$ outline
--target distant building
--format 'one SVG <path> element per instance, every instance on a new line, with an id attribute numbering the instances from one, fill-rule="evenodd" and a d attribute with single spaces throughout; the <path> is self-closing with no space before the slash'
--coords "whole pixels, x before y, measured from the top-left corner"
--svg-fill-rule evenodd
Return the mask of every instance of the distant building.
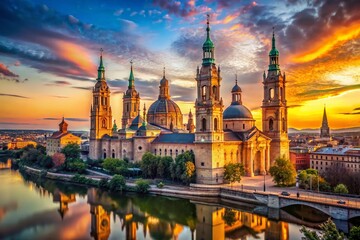
<path id="1" fill-rule="evenodd" d="M 294 148 L 290 148 L 290 160 L 292 164 L 293 164 L 297 172 L 299 170 L 304 170 L 310 168 L 310 154 L 308 148 L 304 147 L 292 147 Z"/>
<path id="2" fill-rule="evenodd" d="M 310 167 L 319 171 L 319 173 L 325 173 L 331 166 L 342 167 L 346 168 L 348 171 L 355 172 L 360 172 L 360 148 L 343 147 L 329 148 L 331 147 L 327 147 L 316 150 L 317 151 L 310 154 Z"/>
<path id="3" fill-rule="evenodd" d="M 330 129 L 328 125 L 328 123 L 326 111 L 326 107 L 324 107 L 324 111 L 323 116 L 322 125 L 320 129 L 320 138 L 323 139 L 327 138 L 330 139 Z"/>
<path id="4" fill-rule="evenodd" d="M 75 143 L 80 145 L 81 143 L 81 138 L 72 134 L 72 133 L 68 132 L 67 127 L 68 129 L 68 125 L 65 121 L 63 116 L 62 122 L 59 125 L 59 131 L 55 132 L 47 139 L 46 148 L 47 155 L 51 156 L 57 152 L 60 152 L 63 147 L 70 143 Z"/>
<path id="5" fill-rule="evenodd" d="M 35 148 L 37 145 L 37 143 L 33 141 L 25 141 L 16 139 L 16 140 L 13 141 L 8 143 L 8 148 L 9 150 L 14 149 L 20 149 L 25 147 L 29 145 L 33 145 Z"/>

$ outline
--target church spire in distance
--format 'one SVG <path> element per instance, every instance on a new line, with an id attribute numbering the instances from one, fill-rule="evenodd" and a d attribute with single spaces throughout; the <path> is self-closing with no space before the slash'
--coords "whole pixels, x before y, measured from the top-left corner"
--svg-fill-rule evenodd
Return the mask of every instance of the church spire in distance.
<path id="1" fill-rule="evenodd" d="M 131 60 L 130 62 L 131 66 L 130 73 L 128 81 L 128 89 L 130 89 L 134 88 L 134 81 L 133 66 L 133 61 Z"/>
<path id="2" fill-rule="evenodd" d="M 320 130 L 320 138 L 326 138 L 330 137 L 330 129 L 328 123 L 326 111 L 326 105 L 324 105 L 324 109 L 322 123 Z"/>
<path id="3" fill-rule="evenodd" d="M 211 15 L 207 14 L 207 26 L 206 30 L 207 32 L 207 36 L 205 41 L 203 45 L 203 62 L 202 64 L 203 66 L 208 65 L 215 63 L 214 54 L 214 44 L 211 39 L 210 36 L 210 25 L 209 20 L 210 16 Z"/>
<path id="4" fill-rule="evenodd" d="M 103 59 L 102 52 L 103 54 L 103 50 L 101 47 L 100 52 L 100 61 L 98 69 L 98 76 L 97 80 L 99 81 L 101 80 L 105 80 L 105 69 L 103 63 Z"/>

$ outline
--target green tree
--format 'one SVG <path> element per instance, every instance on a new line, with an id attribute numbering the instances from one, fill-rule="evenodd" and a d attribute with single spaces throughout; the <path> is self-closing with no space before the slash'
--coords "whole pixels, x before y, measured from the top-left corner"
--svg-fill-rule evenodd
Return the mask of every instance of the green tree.
<path id="1" fill-rule="evenodd" d="M 319 234 L 312 230 L 307 229 L 305 226 L 301 226 L 300 232 L 304 235 L 304 239 L 307 240 L 342 240 L 346 239 L 343 233 L 340 233 L 337 229 L 335 223 L 329 218 L 326 222 L 320 225 L 321 233 Z"/>
<path id="2" fill-rule="evenodd" d="M 275 165 L 270 168 L 270 173 L 273 178 L 273 181 L 279 186 L 289 186 L 294 184 L 295 182 L 296 175 L 296 171 L 294 167 L 291 162 L 287 159 L 279 157 L 280 158 L 275 159 Z"/>
<path id="3" fill-rule="evenodd" d="M 226 225 L 231 226 L 235 223 L 237 219 L 236 218 L 236 211 L 234 209 L 230 209 L 226 208 L 224 213 L 223 217 L 222 217 Z"/>
<path id="4" fill-rule="evenodd" d="M 121 171 L 123 167 L 127 169 L 127 164 L 124 160 L 112 158 L 107 158 L 103 161 L 102 166 L 103 168 L 111 172 L 112 173 L 117 173 Z"/>
<path id="5" fill-rule="evenodd" d="M 349 238 L 349 240 L 359 240 L 360 238 L 360 226 L 353 226 L 350 231 Z"/>
<path id="6" fill-rule="evenodd" d="M 40 166 L 44 168 L 47 168 L 48 169 L 53 167 L 53 161 L 51 157 L 46 155 L 42 155 L 39 157 L 39 161 L 38 161 Z"/>
<path id="7" fill-rule="evenodd" d="M 141 193 L 147 193 L 150 187 L 149 182 L 146 180 L 140 179 L 135 182 L 136 186 L 136 190 Z"/>
<path id="8" fill-rule="evenodd" d="M 348 194 L 348 190 L 346 186 L 347 185 L 342 184 L 338 184 L 334 189 L 335 194 L 336 193 L 343 194 Z"/>
<path id="9" fill-rule="evenodd" d="M 153 154 L 149 152 L 146 152 L 143 156 L 140 165 L 142 171 L 145 178 L 155 178 L 157 174 L 158 158 Z"/>
<path id="10" fill-rule="evenodd" d="M 181 176 L 182 181 L 187 184 L 189 184 L 195 180 L 195 166 L 193 162 L 189 161 L 188 161 L 184 163 L 184 170 Z"/>
<path id="11" fill-rule="evenodd" d="M 46 153 L 46 147 L 42 145 L 38 144 L 36 147 L 36 148 L 40 153 L 45 155 Z"/>
<path id="12" fill-rule="evenodd" d="M 160 178 L 169 178 L 171 177 L 170 170 L 170 166 L 173 161 L 173 159 L 169 156 L 164 156 L 166 157 L 162 157 L 157 160 L 158 163 L 157 168 L 157 176 Z"/>
<path id="13" fill-rule="evenodd" d="M 235 182 L 239 182 L 240 183 L 242 175 L 243 177 L 245 173 L 245 171 L 244 166 L 240 163 L 230 163 L 224 166 L 224 180 L 228 181 L 231 184 Z"/>
<path id="14" fill-rule="evenodd" d="M 65 168 L 67 171 L 80 173 L 84 173 L 86 171 L 87 165 L 83 160 L 79 159 L 67 159 L 65 162 Z"/>
<path id="15" fill-rule="evenodd" d="M 109 187 L 110 191 L 121 191 L 125 188 L 126 184 L 125 178 L 123 176 L 119 175 L 118 176 L 117 174 L 113 176 L 109 183 Z"/>
<path id="16" fill-rule="evenodd" d="M 78 144 L 74 143 L 70 143 L 66 145 L 61 151 L 65 156 L 66 158 L 66 160 L 77 159 L 81 158 L 80 157 L 80 146 Z"/>

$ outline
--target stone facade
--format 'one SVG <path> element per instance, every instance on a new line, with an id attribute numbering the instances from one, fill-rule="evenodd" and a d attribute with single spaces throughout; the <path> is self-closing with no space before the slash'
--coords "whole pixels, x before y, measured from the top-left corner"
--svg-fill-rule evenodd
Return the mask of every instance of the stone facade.
<path id="1" fill-rule="evenodd" d="M 264 79 L 265 96 L 267 100 L 263 102 L 263 114 L 264 133 L 257 129 L 251 111 L 242 104 L 241 89 L 236 82 L 231 92 L 232 96 L 232 103 L 224 110 L 223 102 L 220 89 L 222 79 L 220 67 L 215 66 L 215 47 L 210 37 L 210 30 L 209 23 L 207 23 L 207 36 L 203 46 L 203 58 L 202 65 L 196 69 L 196 86 L 197 97 L 195 101 L 195 114 L 189 113 L 189 119 L 186 126 L 187 132 L 183 127 L 183 117 L 179 108 L 170 98 L 169 91 L 169 83 L 164 74 L 160 82 L 158 100 L 153 103 L 146 114 L 145 106 L 141 117 L 137 101 L 141 99 L 136 97 L 135 106 L 130 111 L 135 114 L 135 109 L 139 110 L 135 118 L 128 116 L 128 110 L 123 110 L 123 119 L 127 119 L 119 130 L 115 127 L 107 126 L 100 133 L 95 123 L 97 119 L 101 119 L 105 116 L 92 115 L 91 126 L 96 126 L 90 140 L 90 158 L 97 159 L 110 157 L 122 159 L 126 158 L 133 162 L 141 161 L 144 152 L 150 152 L 159 156 L 170 156 L 174 159 L 180 154 L 190 150 L 195 156 L 197 183 L 204 184 L 219 184 L 223 183 L 224 166 L 229 163 L 235 163 L 239 162 L 244 165 L 247 176 L 268 174 L 270 167 L 275 156 L 282 154 L 288 157 L 287 118 L 285 94 L 285 77 L 277 71 L 269 70 L 268 80 Z M 277 95 L 281 91 L 281 97 L 272 98 L 268 99 L 267 94 L 269 86 L 276 90 Z M 131 68 L 129 84 L 132 93 L 136 92 L 139 97 L 133 82 L 133 73 Z M 106 104 L 104 111 L 107 119 L 111 119 L 111 106 Z M 101 94 L 106 95 L 111 92 L 106 88 L 102 91 L 93 91 L 94 98 Z M 273 119 L 271 131 L 268 127 L 270 119 Z M 99 82 L 104 86 L 106 82 L 100 78 Z M 277 76 L 275 80 L 270 80 L 273 76 Z M 129 100 L 124 97 L 124 103 Z M 280 91 L 279 81 L 282 85 Z"/>

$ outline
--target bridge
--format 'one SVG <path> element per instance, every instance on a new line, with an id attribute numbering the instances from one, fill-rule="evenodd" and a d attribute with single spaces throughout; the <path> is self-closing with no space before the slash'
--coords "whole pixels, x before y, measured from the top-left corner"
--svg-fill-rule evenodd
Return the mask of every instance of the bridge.
<path id="1" fill-rule="evenodd" d="M 259 201 L 265 204 L 270 208 L 279 209 L 294 205 L 305 205 L 316 209 L 326 214 L 334 219 L 341 220 L 348 220 L 356 217 L 360 217 L 360 201 L 352 200 L 347 200 L 344 204 L 340 204 L 334 199 L 324 197 L 310 196 L 304 196 L 297 198 L 298 197 L 285 196 L 274 194 L 270 194 L 254 193 L 255 198 Z"/>

